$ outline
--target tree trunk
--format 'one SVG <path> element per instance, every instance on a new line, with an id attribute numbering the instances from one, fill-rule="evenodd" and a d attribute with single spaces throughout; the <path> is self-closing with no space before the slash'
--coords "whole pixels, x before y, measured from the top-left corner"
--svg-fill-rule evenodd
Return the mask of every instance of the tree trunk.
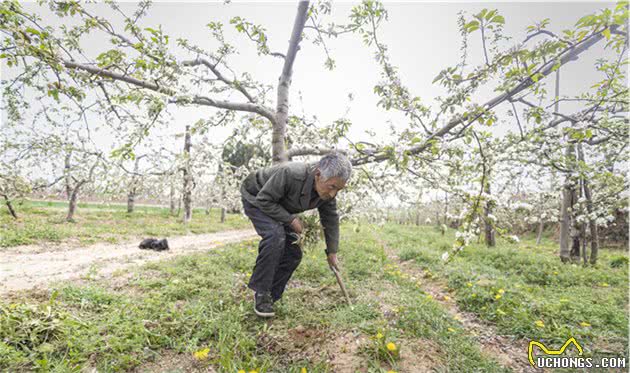
<path id="1" fill-rule="evenodd" d="M 66 219 L 67 222 L 74 222 L 74 215 L 76 210 L 78 195 L 80 187 L 80 185 L 78 185 L 72 191 L 70 195 L 69 202 L 68 211 Z"/>
<path id="2" fill-rule="evenodd" d="M 128 194 L 127 205 L 127 213 L 133 213 L 135 205 L 135 190 L 133 189 L 131 190 L 130 190 Z"/>
<path id="3" fill-rule="evenodd" d="M 5 200 L 5 204 L 7 207 L 9 211 L 9 212 L 14 219 L 18 219 L 18 217 L 15 210 L 14 209 L 11 201 L 6 194 L 3 196 Z"/>
<path id="4" fill-rule="evenodd" d="M 135 198 L 137 193 L 138 181 L 139 161 L 142 156 L 140 157 L 136 157 L 134 164 L 134 173 L 131 178 L 131 183 L 130 188 L 128 193 L 127 206 L 127 212 L 131 214 L 134 210 L 135 204 Z"/>
<path id="5" fill-rule="evenodd" d="M 591 238 L 591 250 L 590 263 L 594 265 L 597 261 L 598 257 L 599 239 L 597 226 L 595 220 L 589 218 L 589 223 Z M 590 216 L 593 210 L 593 205 L 592 196 L 588 182 L 586 178 L 582 178 L 582 183 L 584 194 L 587 204 L 587 210 Z M 578 144 L 578 158 L 581 162 L 585 163 L 585 159 L 583 149 L 581 144 Z"/>
<path id="6" fill-rule="evenodd" d="M 484 211 L 485 219 L 485 242 L 487 247 L 496 247 L 495 233 L 494 229 L 489 217 L 493 211 L 493 206 L 494 202 L 489 199 L 486 203 Z M 491 195 L 491 190 L 489 178 L 490 172 L 488 172 L 488 180 L 485 186 L 485 192 L 487 195 Z"/>
<path id="7" fill-rule="evenodd" d="M 295 19 L 287 53 L 285 59 L 282 72 L 278 82 L 277 96 L 276 119 L 272 124 L 273 128 L 272 133 L 272 161 L 274 164 L 288 161 L 288 157 L 285 144 L 286 136 L 286 127 L 288 119 L 289 107 L 289 92 L 293 71 L 293 66 L 302 36 L 303 29 L 308 17 L 309 1 L 300 1 Z"/>
<path id="8" fill-rule="evenodd" d="M 226 215 L 226 211 L 225 207 L 221 207 L 221 213 L 220 222 L 223 223 L 225 222 Z"/>
<path id="9" fill-rule="evenodd" d="M 570 223 L 570 238 L 572 242 L 572 246 L 570 252 L 570 260 L 574 262 L 580 260 L 580 227 L 577 221 L 574 211 L 572 211 L 569 221 Z M 572 191 L 570 201 L 573 210 L 578 199 L 578 195 L 575 187 Z"/>
<path id="10" fill-rule="evenodd" d="M 192 217 L 192 174 L 190 152 L 192 143 L 191 142 L 191 137 L 190 126 L 186 126 L 185 139 L 184 149 L 185 165 L 183 172 L 183 202 L 184 208 L 183 223 L 188 224 Z"/>
<path id="11" fill-rule="evenodd" d="M 64 162 L 64 174 L 65 184 L 66 198 L 69 202 L 71 195 L 72 191 L 71 182 L 71 152 L 68 152 L 65 157 Z"/>
<path id="12" fill-rule="evenodd" d="M 588 262 L 586 248 L 586 222 L 583 221 L 579 223 L 580 252 L 583 263 L 585 266 Z M 579 196 L 582 197 L 583 195 L 583 179 L 580 179 L 579 186 L 580 191 Z"/>
<path id="13" fill-rule="evenodd" d="M 544 223 L 542 219 L 540 219 L 537 236 L 536 243 L 537 246 L 540 245 L 544 229 Z"/>
<path id="14" fill-rule="evenodd" d="M 170 214 L 173 216 L 177 215 L 176 214 L 175 193 L 175 189 L 174 182 L 175 181 L 171 180 L 170 185 L 170 191 L 169 195 L 170 201 Z"/>
<path id="15" fill-rule="evenodd" d="M 571 247 L 570 249 L 571 214 L 573 213 L 568 210 L 573 208 L 573 199 L 574 189 L 573 182 L 570 175 L 566 175 L 562 195 L 560 234 L 560 258 L 562 262 L 568 262 L 570 259 Z M 556 70 L 555 95 L 555 100 L 554 111 L 559 113 L 560 69 Z M 570 161 L 574 158 L 574 150 L 573 145 L 568 144 L 565 150 L 565 155 L 567 168 L 571 169 L 573 162 Z"/>
<path id="16" fill-rule="evenodd" d="M 449 207 L 448 192 L 445 192 L 445 202 L 444 213 L 443 224 L 447 225 L 448 227 L 448 218 L 447 218 Z"/>

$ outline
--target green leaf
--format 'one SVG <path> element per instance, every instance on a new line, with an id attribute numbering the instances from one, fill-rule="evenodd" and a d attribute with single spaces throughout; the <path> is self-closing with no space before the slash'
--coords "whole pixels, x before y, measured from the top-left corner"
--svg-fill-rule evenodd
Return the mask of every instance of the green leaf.
<path id="1" fill-rule="evenodd" d="M 593 134 L 591 129 L 587 129 L 585 133 L 586 140 L 587 139 L 588 139 L 592 138 Z"/>
<path id="2" fill-rule="evenodd" d="M 470 33 L 478 29 L 479 27 L 479 22 L 475 20 L 472 21 L 464 25 L 464 29 L 469 33 Z"/>
<path id="3" fill-rule="evenodd" d="M 504 17 L 500 15 L 496 15 L 491 21 L 495 23 L 504 24 L 505 22 L 505 21 Z"/>
<path id="4" fill-rule="evenodd" d="M 41 33 L 37 30 L 31 27 L 27 27 L 26 30 L 26 32 L 32 34 L 37 35 L 41 35 Z"/>
<path id="5" fill-rule="evenodd" d="M 434 79 L 432 82 L 432 84 L 433 84 L 442 79 L 443 75 L 443 72 L 440 72 Z"/>
<path id="6" fill-rule="evenodd" d="M 608 40 L 610 39 L 611 35 L 611 33 L 610 28 L 607 28 L 602 31 L 603 36 Z"/>

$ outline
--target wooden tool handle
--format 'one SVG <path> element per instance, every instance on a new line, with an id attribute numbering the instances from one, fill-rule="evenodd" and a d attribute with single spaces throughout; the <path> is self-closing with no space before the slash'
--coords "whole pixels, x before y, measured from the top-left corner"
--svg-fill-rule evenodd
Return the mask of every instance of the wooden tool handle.
<path id="1" fill-rule="evenodd" d="M 348 304 L 350 305 L 352 304 L 350 300 L 349 296 L 347 292 L 341 276 L 338 270 L 330 265 L 330 269 L 332 270 L 336 277 L 338 283 L 345 297 Z"/>

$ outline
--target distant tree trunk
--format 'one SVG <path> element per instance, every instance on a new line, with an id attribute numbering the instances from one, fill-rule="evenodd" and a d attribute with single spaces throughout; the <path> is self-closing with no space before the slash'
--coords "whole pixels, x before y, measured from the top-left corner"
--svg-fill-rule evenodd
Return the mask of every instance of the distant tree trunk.
<path id="1" fill-rule="evenodd" d="M 599 236 L 597 227 L 596 223 L 594 219 L 590 218 L 589 222 L 590 231 L 591 247 L 590 263 L 594 265 L 597 261 L 598 257 L 599 240 Z M 587 179 L 583 177 L 582 182 L 583 189 L 587 204 L 587 210 L 590 217 L 593 211 L 593 205 L 592 196 L 588 181 Z M 585 159 L 582 144 L 578 144 L 578 158 L 581 162 L 585 163 Z"/>
<path id="2" fill-rule="evenodd" d="M 72 191 L 71 182 L 71 152 L 68 152 L 64 160 L 64 174 L 65 184 L 66 198 L 69 202 L 71 195 Z"/>
<path id="3" fill-rule="evenodd" d="M 221 213 L 220 222 L 223 223 L 225 222 L 226 215 L 226 211 L 225 207 L 222 206 L 221 209 Z"/>
<path id="4" fill-rule="evenodd" d="M 544 229 L 544 223 L 541 217 L 538 227 L 538 231 L 537 235 L 536 244 L 537 246 L 540 245 Z"/>
<path id="5" fill-rule="evenodd" d="M 494 202 L 490 200 L 487 200 L 485 206 L 484 212 L 485 218 L 485 241 L 487 247 L 492 247 L 496 246 L 495 234 L 494 229 L 490 221 L 490 215 L 492 215 Z M 491 195 L 491 189 L 490 182 L 489 178 L 490 172 L 488 172 L 488 180 L 485 186 L 485 192 L 487 195 Z"/>
<path id="6" fill-rule="evenodd" d="M 76 209 L 79 190 L 81 185 L 77 185 L 72 191 L 70 195 L 69 201 L 68 212 L 66 217 L 66 221 L 69 222 L 74 222 L 74 216 Z"/>
<path id="7" fill-rule="evenodd" d="M 571 221 L 571 217 L 573 206 L 575 188 L 570 174 L 566 174 L 562 195 L 560 233 L 560 258 L 562 262 L 569 262 L 571 255 L 570 241 Z M 560 69 L 556 70 L 555 95 L 555 101 L 554 112 L 559 112 L 560 75 Z M 565 156 L 567 160 L 567 168 L 571 168 L 573 163 L 571 160 L 574 159 L 574 153 L 575 151 L 572 144 L 567 144 L 565 151 Z"/>
<path id="8" fill-rule="evenodd" d="M 571 240 L 572 221 L 571 217 L 573 208 L 575 189 L 571 176 L 567 174 L 563 188 L 561 213 L 560 234 L 560 257 L 562 262 L 568 262 L 570 259 L 571 246 L 572 238 Z M 566 156 L 569 157 L 573 154 L 573 146 L 569 145 L 566 149 Z"/>
<path id="9" fill-rule="evenodd" d="M 587 221 L 583 221 L 578 223 L 579 233 L 578 237 L 579 237 L 580 252 L 583 263 L 585 266 L 588 262 L 586 248 L 586 227 Z M 579 196 L 582 197 L 583 195 L 583 179 L 581 178 L 579 182 L 579 189 L 580 191 Z M 579 260 L 579 256 L 577 259 Z"/>
<path id="10" fill-rule="evenodd" d="M 138 181 L 137 176 L 139 169 L 139 161 L 142 157 L 136 157 L 134 164 L 134 174 L 132 175 L 130 188 L 128 193 L 127 206 L 127 213 L 133 213 L 135 205 L 135 200 L 137 192 L 137 185 Z"/>
<path id="11" fill-rule="evenodd" d="M 175 193 L 175 189 L 174 182 L 175 181 L 171 180 L 170 185 L 170 191 L 169 196 L 170 200 L 170 214 L 173 216 L 177 215 L 176 214 Z"/>
<path id="12" fill-rule="evenodd" d="M 572 241 L 572 246 L 570 252 L 570 260 L 574 262 L 580 260 L 580 254 L 581 250 L 580 245 L 580 225 L 577 221 L 574 211 L 571 212 L 570 219 L 570 238 Z M 576 189 L 573 189 L 571 196 L 571 208 L 574 209 L 576 203 L 579 197 L 577 193 Z"/>
<path id="13" fill-rule="evenodd" d="M 184 224 L 188 224 L 192 217 L 192 181 L 191 157 L 190 153 L 191 149 L 191 137 L 190 126 L 186 126 L 185 139 L 184 149 L 185 165 L 183 171 L 183 197 L 182 195 L 184 209 L 183 222 Z"/>
<path id="14" fill-rule="evenodd" d="M 133 189 L 129 191 L 127 201 L 127 213 L 133 213 L 135 204 L 135 190 Z"/>
<path id="15" fill-rule="evenodd" d="M 93 174 L 96 168 L 101 161 L 97 158 L 94 162 L 90 169 L 87 178 L 77 181 L 73 189 L 72 187 L 69 199 L 68 212 L 66 218 L 66 222 L 74 222 L 74 216 L 76 209 L 79 192 L 83 185 L 93 180 Z"/>
<path id="16" fill-rule="evenodd" d="M 448 215 L 449 207 L 448 192 L 445 192 L 445 202 L 444 213 L 443 224 L 448 225 Z"/>
<path id="17" fill-rule="evenodd" d="M 9 211 L 9 212 L 14 219 L 18 219 L 18 217 L 15 210 L 14 209 L 11 201 L 6 194 L 3 194 L 3 196 L 5 200 L 5 204 L 7 207 Z"/>

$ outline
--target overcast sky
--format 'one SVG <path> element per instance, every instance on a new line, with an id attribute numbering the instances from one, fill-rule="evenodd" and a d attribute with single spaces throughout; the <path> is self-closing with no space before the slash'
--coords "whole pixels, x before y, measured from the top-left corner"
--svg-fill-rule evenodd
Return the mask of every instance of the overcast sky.
<path id="1" fill-rule="evenodd" d="M 510 44 L 517 44 L 525 38 L 527 26 L 546 18 L 551 18 L 549 29 L 556 32 L 572 27 L 580 17 L 615 3 L 603 2 L 484 2 L 480 3 L 430 2 L 386 2 L 390 20 L 380 29 L 380 40 L 388 46 L 392 63 L 398 67 L 404 84 L 427 104 L 431 104 L 433 97 L 445 94 L 441 88 L 431 83 L 440 70 L 459 61 L 461 41 L 457 26 L 458 12 L 463 11 L 473 14 L 484 8 L 495 8 L 506 18 L 504 33 L 513 38 Z M 344 115 L 348 104 L 348 94 L 355 96 L 348 117 L 354 124 L 350 135 L 359 140 L 367 128 L 386 135 L 387 122 L 392 121 L 397 127 L 406 125 L 399 116 L 376 107 L 377 98 L 372 89 L 381 76 L 371 50 L 365 46 L 357 35 L 349 34 L 328 42 L 328 46 L 338 66 L 331 72 L 324 68 L 325 55 L 323 49 L 308 42 L 303 42 L 294 66 L 294 75 L 291 93 L 292 112 L 318 116 L 324 124 Z M 276 85 L 283 61 L 278 58 L 257 56 L 254 46 L 240 34 L 234 32 L 229 24 L 230 17 L 240 16 L 267 29 L 271 50 L 286 52 L 296 8 L 295 2 L 234 2 L 226 5 L 220 2 L 200 2 L 155 2 L 142 22 L 142 27 L 154 27 L 161 25 L 173 42 L 180 37 L 207 49 L 212 49 L 213 44 L 206 26 L 210 21 L 220 21 L 226 24 L 228 41 L 239 48 L 240 54 L 229 63 L 238 73 L 249 72 L 256 80 Z M 562 94 L 578 94 L 600 77 L 595 74 L 593 64 L 604 53 L 599 45 L 584 54 L 578 62 L 569 63 L 562 71 Z M 193 123 L 214 113 L 214 109 L 202 107 L 176 108 L 171 106 L 175 120 L 168 129 L 160 130 L 161 134 L 182 132 L 185 125 Z M 328 20 L 341 24 L 347 22 L 349 12 L 354 3 L 337 1 Z M 94 56 L 110 48 L 106 37 L 92 37 L 84 44 L 88 55 Z M 470 35 L 468 64 L 482 63 L 479 32 Z M 58 25 L 69 21 L 57 19 L 34 3 L 30 3 L 27 8 L 39 11 L 47 24 Z M 89 4 L 92 11 L 102 16 L 112 15 L 112 10 L 105 4 Z M 484 91 L 474 99 L 478 103 L 482 103 L 496 93 Z M 128 2 L 121 5 L 126 13 L 131 14 L 135 8 L 135 3 Z M 229 130 L 222 129 L 215 134 L 219 141 Z M 190 54 L 176 53 L 179 58 L 190 58 Z M 7 76 L 6 66 L 2 66 L 3 75 Z M 297 99 L 301 93 L 303 107 Z M 116 25 L 119 18 L 110 17 Z M 234 94 L 234 100 L 242 100 Z"/>

